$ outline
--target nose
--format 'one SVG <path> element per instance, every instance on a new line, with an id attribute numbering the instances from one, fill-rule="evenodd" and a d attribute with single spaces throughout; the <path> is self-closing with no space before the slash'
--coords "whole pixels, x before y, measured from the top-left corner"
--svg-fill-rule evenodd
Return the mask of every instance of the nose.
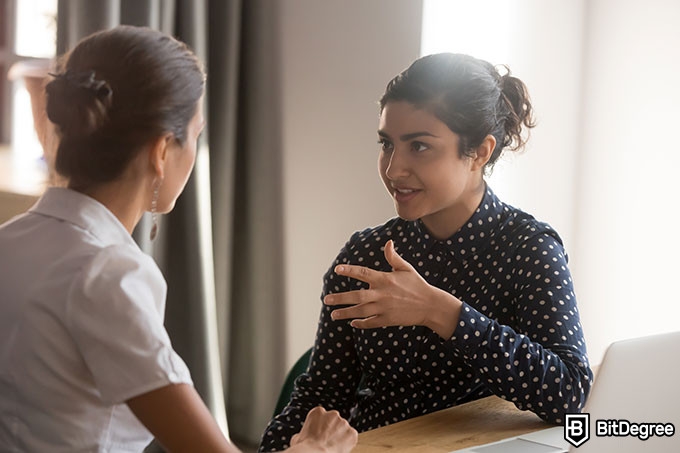
<path id="1" fill-rule="evenodd" d="M 387 165 L 385 170 L 385 174 L 388 179 L 393 180 L 397 180 L 405 178 L 409 173 L 409 168 L 408 164 L 407 159 L 403 152 L 400 151 L 395 148 L 389 156 L 387 161 Z"/>

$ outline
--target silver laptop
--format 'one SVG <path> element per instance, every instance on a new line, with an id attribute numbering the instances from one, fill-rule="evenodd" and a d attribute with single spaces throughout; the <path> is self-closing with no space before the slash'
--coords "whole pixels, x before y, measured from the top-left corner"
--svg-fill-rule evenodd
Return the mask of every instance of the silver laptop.
<path id="1" fill-rule="evenodd" d="M 680 390 L 680 331 L 614 342 L 608 348 L 597 373 L 596 379 L 582 414 L 568 419 L 565 427 L 552 427 L 529 434 L 513 437 L 496 442 L 455 451 L 459 453 L 601 453 L 661 453 L 680 452 Z"/>

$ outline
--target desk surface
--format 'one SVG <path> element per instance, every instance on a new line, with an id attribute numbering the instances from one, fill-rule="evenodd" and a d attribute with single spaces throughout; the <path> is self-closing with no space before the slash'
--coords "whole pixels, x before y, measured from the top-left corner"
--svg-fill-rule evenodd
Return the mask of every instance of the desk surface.
<path id="1" fill-rule="evenodd" d="M 475 401 L 369 431 L 360 434 L 358 444 L 353 453 L 409 452 L 416 453 L 446 453 L 452 450 L 483 444 L 553 426 L 543 421 L 532 412 L 519 410 L 510 402 L 492 396 Z"/>

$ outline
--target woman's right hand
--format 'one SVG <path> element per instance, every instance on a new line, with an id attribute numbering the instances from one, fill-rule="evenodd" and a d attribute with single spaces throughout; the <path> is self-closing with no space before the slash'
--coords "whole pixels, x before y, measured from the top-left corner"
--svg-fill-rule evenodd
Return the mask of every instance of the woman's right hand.
<path id="1" fill-rule="evenodd" d="M 320 406 L 313 409 L 308 413 L 304 424 L 300 432 L 291 438 L 291 448 L 286 451 L 291 452 L 314 452 L 343 453 L 350 452 L 357 443 L 358 435 L 357 431 L 336 411 L 327 411 Z"/>

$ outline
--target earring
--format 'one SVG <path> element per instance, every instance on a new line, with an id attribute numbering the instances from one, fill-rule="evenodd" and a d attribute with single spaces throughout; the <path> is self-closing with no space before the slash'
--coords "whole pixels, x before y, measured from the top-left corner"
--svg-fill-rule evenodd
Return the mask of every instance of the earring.
<path id="1" fill-rule="evenodd" d="M 152 241 L 156 238 L 158 231 L 158 225 L 157 204 L 159 195 L 159 191 L 161 183 L 158 183 L 154 188 L 151 204 L 152 226 L 150 232 L 150 240 Z"/>

